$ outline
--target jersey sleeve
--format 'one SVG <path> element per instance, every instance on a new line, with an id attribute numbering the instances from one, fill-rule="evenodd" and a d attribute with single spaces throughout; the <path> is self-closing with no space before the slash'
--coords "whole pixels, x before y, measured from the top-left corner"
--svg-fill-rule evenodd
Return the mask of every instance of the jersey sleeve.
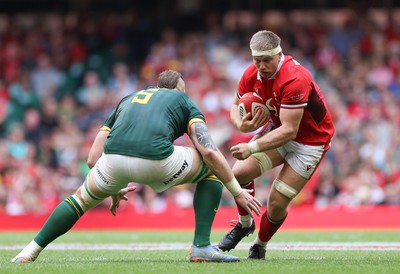
<path id="1" fill-rule="evenodd" d="M 191 125 L 196 122 L 204 122 L 205 124 L 205 118 L 202 112 L 192 100 L 188 98 L 187 102 L 189 113 L 187 128 L 187 133 L 190 133 L 190 129 L 189 131 Z"/>
<path id="2" fill-rule="evenodd" d="M 118 109 L 114 109 L 113 111 L 107 119 L 101 129 L 102 130 L 106 130 L 110 131 L 115 122 L 116 118 L 116 110 Z"/>
<path id="3" fill-rule="evenodd" d="M 286 84 L 283 90 L 282 95 L 281 108 L 291 109 L 302 108 L 307 107 L 309 95 L 310 95 L 312 87 L 309 81 L 303 77 L 297 77 L 289 82 L 291 83 Z"/>
<path id="4" fill-rule="evenodd" d="M 111 130 L 115 122 L 117 117 L 117 113 L 119 112 L 120 107 L 123 102 L 129 99 L 133 95 L 128 95 L 121 99 L 121 100 L 118 105 L 112 112 L 105 122 L 101 129 L 102 130 L 112 131 Z"/>
<path id="5" fill-rule="evenodd" d="M 189 121 L 193 119 L 199 119 L 204 121 L 205 122 L 204 114 L 201 111 L 193 101 L 189 99 L 187 102 L 188 102 L 189 116 Z"/>
<path id="6" fill-rule="evenodd" d="M 246 82 L 245 80 L 243 75 L 239 82 L 238 87 L 236 94 L 237 98 L 239 99 L 247 92 L 248 88 L 246 86 Z"/>
<path id="7" fill-rule="evenodd" d="M 254 68 L 253 66 L 249 66 L 245 71 L 242 76 L 239 82 L 238 87 L 236 94 L 237 98 L 239 99 L 246 93 L 250 92 L 252 88 L 250 80 L 255 76 Z"/>

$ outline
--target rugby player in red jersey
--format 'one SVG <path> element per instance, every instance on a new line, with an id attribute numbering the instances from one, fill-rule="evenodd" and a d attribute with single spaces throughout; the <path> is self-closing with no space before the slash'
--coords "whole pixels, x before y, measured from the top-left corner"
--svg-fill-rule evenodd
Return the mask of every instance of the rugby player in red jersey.
<path id="1" fill-rule="evenodd" d="M 263 30 L 254 34 L 250 42 L 250 46 L 253 62 L 245 71 L 239 83 L 234 102 L 231 109 L 231 119 L 234 125 L 242 132 L 250 132 L 259 128 L 267 122 L 263 113 L 259 112 L 252 118 L 250 113 L 241 118 L 239 114 L 237 105 L 239 100 L 245 93 L 255 92 L 265 100 L 270 113 L 270 121 L 265 125 L 260 134 L 248 143 L 240 143 L 231 148 L 232 156 L 238 159 L 233 168 L 233 172 L 243 188 L 254 189 L 254 180 L 266 171 L 278 166 L 283 165 L 272 185 L 268 200 L 267 210 L 262 214 L 258 234 L 249 252 L 249 259 L 265 259 L 266 246 L 268 242 L 284 222 L 287 216 L 287 208 L 291 200 L 299 193 L 309 180 L 330 146 L 331 139 L 334 133 L 334 126 L 322 92 L 308 70 L 291 57 L 283 54 L 280 44 L 281 40 L 274 32 Z M 223 237 L 218 247 L 225 252 L 234 248 L 241 239 L 255 231 L 255 225 L 252 216 L 238 205 L 239 221 L 233 229 Z"/>

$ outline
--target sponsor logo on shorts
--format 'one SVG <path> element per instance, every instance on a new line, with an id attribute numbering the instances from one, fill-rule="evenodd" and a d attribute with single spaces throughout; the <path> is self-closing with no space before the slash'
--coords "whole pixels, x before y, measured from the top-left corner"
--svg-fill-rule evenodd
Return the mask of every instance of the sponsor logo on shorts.
<path id="1" fill-rule="evenodd" d="M 181 167 L 178 172 L 177 172 L 171 177 L 167 180 L 162 183 L 165 184 L 165 185 L 170 183 L 180 176 L 184 170 L 188 167 L 188 164 L 186 160 L 185 159 Z"/>
<path id="2" fill-rule="evenodd" d="M 109 184 L 109 182 L 105 177 L 100 171 L 98 167 L 96 165 L 96 169 L 97 173 L 101 179 L 104 183 Z"/>

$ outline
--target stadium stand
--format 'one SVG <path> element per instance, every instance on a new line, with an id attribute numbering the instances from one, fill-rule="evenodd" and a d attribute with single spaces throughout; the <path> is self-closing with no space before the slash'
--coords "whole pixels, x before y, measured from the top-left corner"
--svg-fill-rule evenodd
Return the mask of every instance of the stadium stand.
<path id="1" fill-rule="evenodd" d="M 250 139 L 252 134 L 240 134 L 229 122 L 229 111 L 233 94 L 242 71 L 251 60 L 247 46 L 250 34 L 259 29 L 270 29 L 283 37 L 282 46 L 284 53 L 291 55 L 310 70 L 323 90 L 333 115 L 337 131 L 330 150 L 316 174 L 301 193 L 293 202 L 294 206 L 309 205 L 321 208 L 331 206 L 400 205 L 400 9 L 370 8 L 360 17 L 352 9 L 318 10 L 266 11 L 232 10 L 221 14 L 212 12 L 203 15 L 203 29 L 190 31 L 180 31 L 169 26 L 153 31 L 152 23 L 131 10 L 120 12 L 94 12 L 88 17 L 75 12 L 64 13 L 52 12 L 46 13 L 0 14 L 0 212 L 7 215 L 46 214 L 81 183 L 88 170 L 85 161 L 93 138 L 112 108 L 120 98 L 131 91 L 151 84 L 160 71 L 168 68 L 181 71 L 185 77 L 188 91 L 206 115 L 209 127 L 220 148 L 231 162 L 229 147 L 237 142 Z M 144 187 L 131 195 L 129 202 L 136 212 L 162 212 L 173 205 L 182 208 L 191 207 L 192 189 L 183 186 L 159 195 Z M 257 196 L 264 204 L 275 171 L 271 171 L 258 180 Z M 221 203 L 225 206 L 231 206 L 233 202 L 227 194 Z M 177 143 L 188 144 L 187 139 L 181 138 Z"/>

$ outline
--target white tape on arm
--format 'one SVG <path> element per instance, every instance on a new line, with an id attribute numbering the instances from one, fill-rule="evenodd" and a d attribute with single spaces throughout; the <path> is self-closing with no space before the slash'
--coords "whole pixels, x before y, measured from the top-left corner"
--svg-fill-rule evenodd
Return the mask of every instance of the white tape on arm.
<path id="1" fill-rule="evenodd" d="M 249 149 L 252 154 L 260 152 L 260 148 L 257 142 L 258 141 L 252 141 L 247 144 Z"/>
<path id="2" fill-rule="evenodd" d="M 240 185 L 236 179 L 237 178 L 233 178 L 232 180 L 224 184 L 225 186 L 230 192 L 234 197 L 238 196 L 243 190 Z"/>

